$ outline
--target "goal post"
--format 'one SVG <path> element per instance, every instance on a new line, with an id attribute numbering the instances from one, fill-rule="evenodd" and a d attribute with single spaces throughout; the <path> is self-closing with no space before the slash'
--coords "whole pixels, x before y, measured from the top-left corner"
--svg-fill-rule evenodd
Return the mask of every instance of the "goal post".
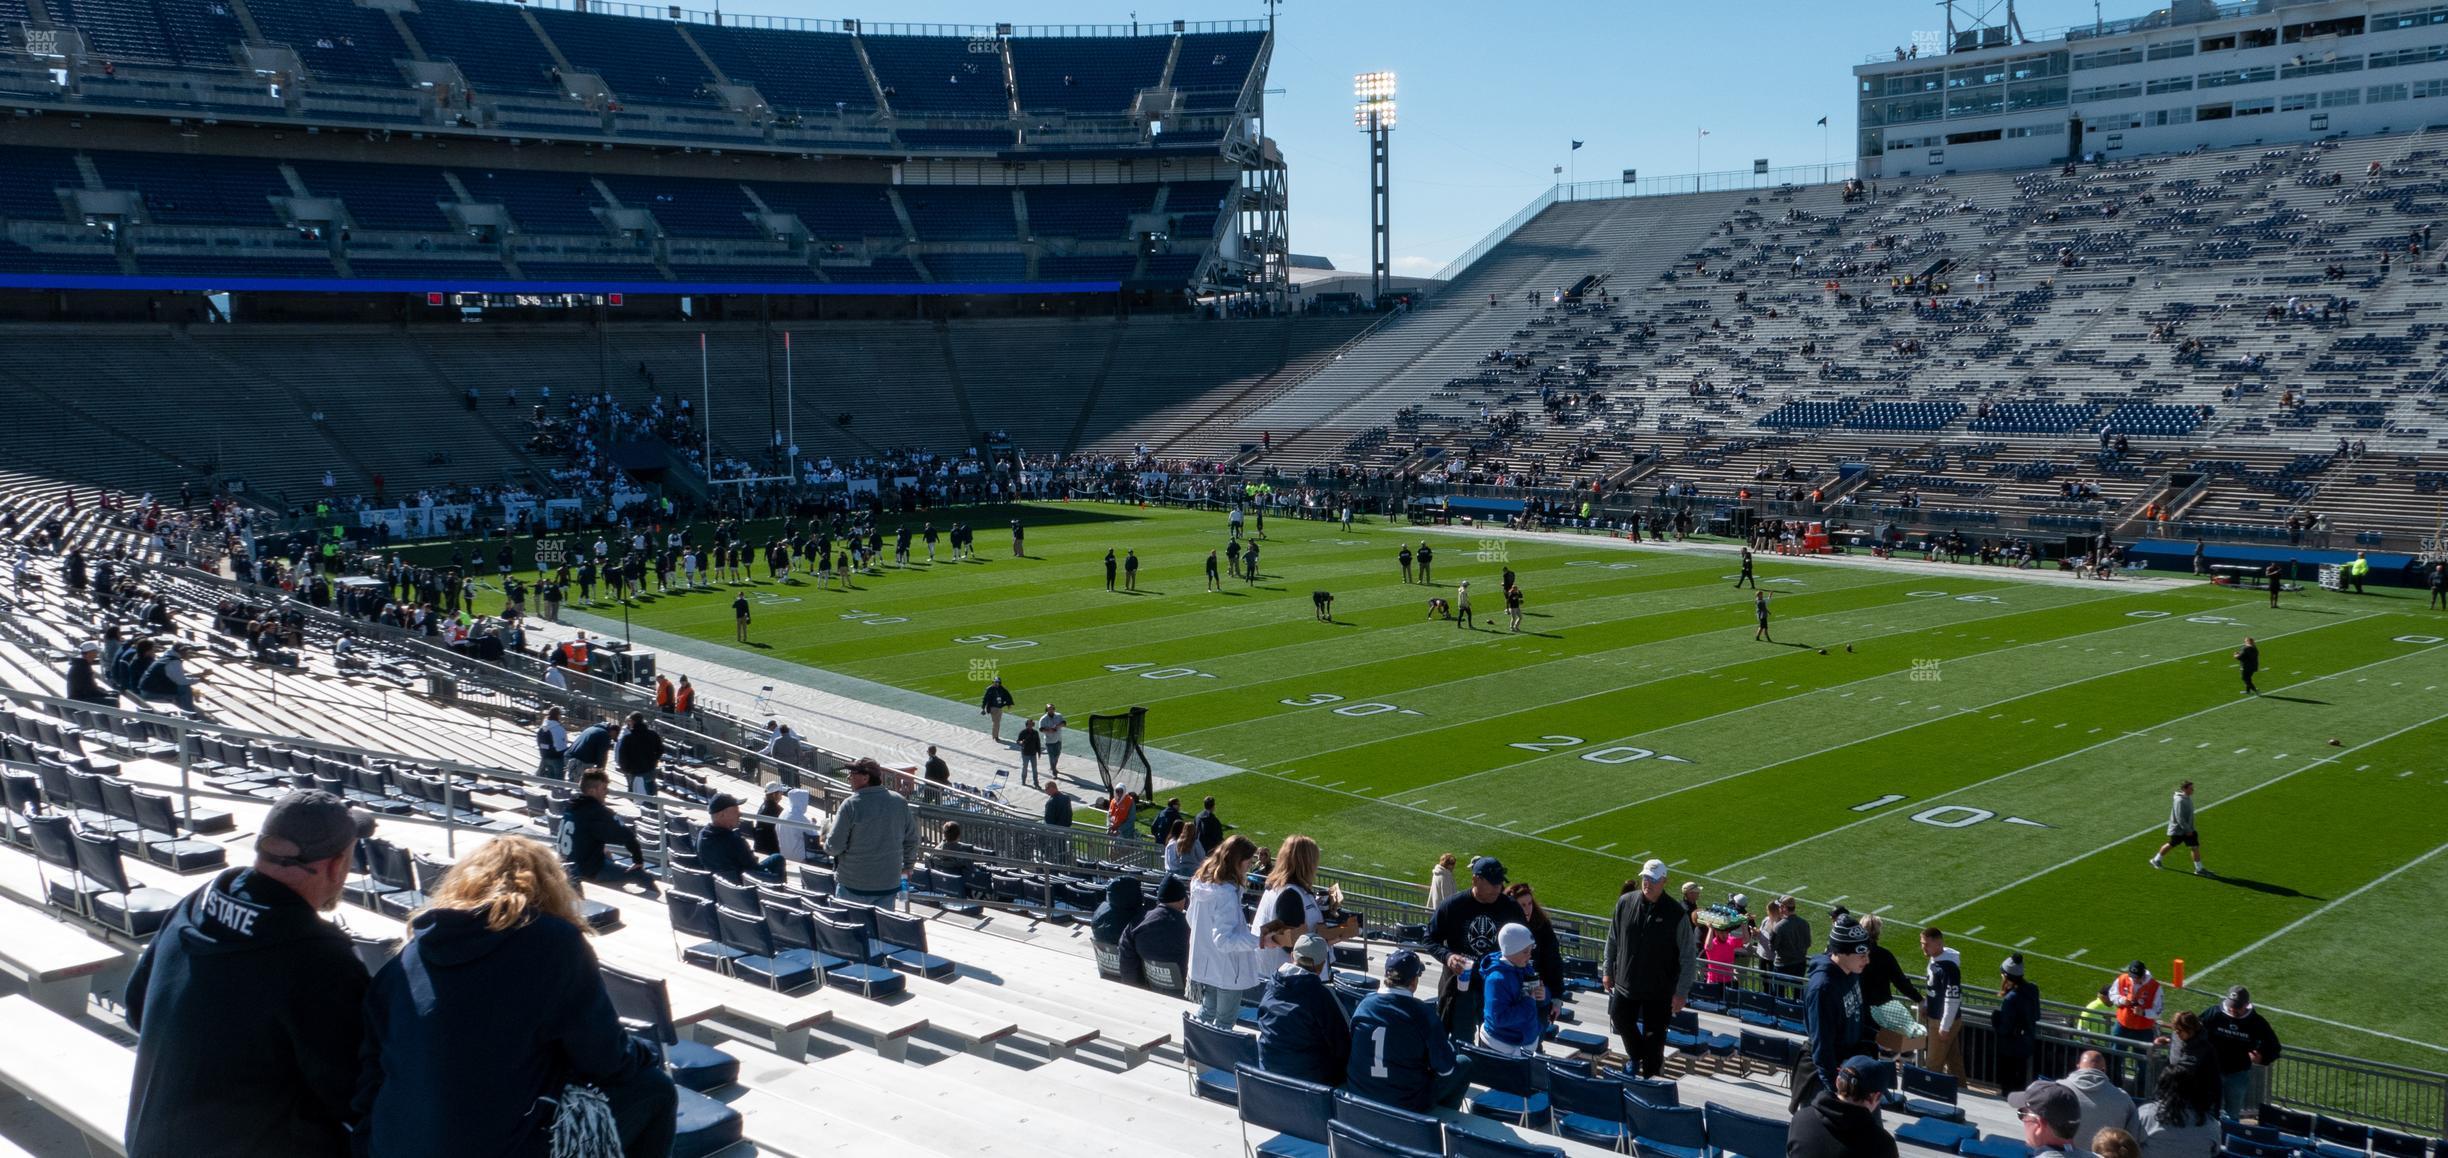
<path id="1" fill-rule="evenodd" d="M 1145 707 L 1134 706 L 1122 713 L 1091 715 L 1088 720 L 1090 745 L 1099 769 L 1100 777 L 1109 796 L 1125 788 L 1145 800 L 1153 794 L 1152 768 L 1143 749 Z"/>

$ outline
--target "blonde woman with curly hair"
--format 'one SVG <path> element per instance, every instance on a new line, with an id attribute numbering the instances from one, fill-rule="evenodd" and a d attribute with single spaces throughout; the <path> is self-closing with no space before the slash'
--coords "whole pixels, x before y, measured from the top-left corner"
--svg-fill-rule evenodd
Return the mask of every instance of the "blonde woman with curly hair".
<path id="1" fill-rule="evenodd" d="M 568 1129 L 586 1121 L 630 1154 L 665 1154 L 673 1140 L 676 1093 L 653 1048 L 624 1031 L 605 990 L 573 887 L 555 852 L 533 839 L 501 835 L 454 864 L 412 919 L 402 951 L 376 975 L 368 995 L 365 1058 L 357 1100 L 372 1157 L 479 1154 L 539 1158 L 549 1152 L 556 1118 Z M 591 1098 L 568 1095 L 590 1085 L 608 1102 L 609 1120 Z"/>

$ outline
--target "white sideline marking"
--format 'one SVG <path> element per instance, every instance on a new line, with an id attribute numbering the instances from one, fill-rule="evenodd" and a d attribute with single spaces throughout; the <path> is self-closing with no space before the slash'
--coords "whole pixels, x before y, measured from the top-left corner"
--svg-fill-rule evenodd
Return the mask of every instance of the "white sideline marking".
<path id="1" fill-rule="evenodd" d="M 2193 974 L 2194 979 L 2202 977 L 2257 950 L 2345 903 L 2448 851 L 2448 844 L 2442 844 L 2419 857 L 2321 906 L 2233 954 Z"/>

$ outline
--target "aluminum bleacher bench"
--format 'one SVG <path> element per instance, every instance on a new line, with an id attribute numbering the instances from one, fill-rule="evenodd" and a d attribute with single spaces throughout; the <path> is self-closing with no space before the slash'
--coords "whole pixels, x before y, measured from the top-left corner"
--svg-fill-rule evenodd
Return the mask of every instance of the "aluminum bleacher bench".
<path id="1" fill-rule="evenodd" d="M 123 950 L 85 935 L 73 928 L 25 905 L 0 903 L 0 969 L 25 983 L 28 995 L 45 1007 L 63 1015 L 79 1015 L 85 1010 L 93 976 L 124 960 Z"/>
<path id="2" fill-rule="evenodd" d="M 82 1133 L 94 1154 L 125 1155 L 123 1135 L 133 1083 L 134 1053 L 22 996 L 0 997 L 0 1039 L 10 1042 L 10 1048 L 0 1052 L 0 1083 L 15 1089 Z"/>

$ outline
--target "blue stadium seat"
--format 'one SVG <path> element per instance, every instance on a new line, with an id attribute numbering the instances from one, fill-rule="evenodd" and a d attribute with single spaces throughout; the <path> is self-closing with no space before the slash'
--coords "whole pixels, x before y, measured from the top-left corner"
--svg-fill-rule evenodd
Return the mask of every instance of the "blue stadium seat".
<path id="1" fill-rule="evenodd" d="M 603 205 L 603 198 L 586 175 L 506 169 L 490 170 L 461 169 L 457 173 L 470 196 L 480 203 L 490 202 L 504 205 L 521 232 L 602 235 L 606 230 L 590 207 Z"/>
<path id="2" fill-rule="evenodd" d="M 56 222 L 66 220 L 60 191 L 84 188 L 85 182 L 73 150 L 32 147 L 12 147 L 9 151 L 10 164 L 0 167 L 0 218 Z"/>
<path id="3" fill-rule="evenodd" d="M 1743 1030 L 1739 1035 L 1736 1055 L 1746 1073 L 1755 1064 L 1772 1075 L 1789 1074 L 1800 1057 L 1800 1044 L 1792 1038 L 1765 1035 Z"/>
<path id="4" fill-rule="evenodd" d="M 1442 1147 L 1427 1149 L 1396 1144 L 1378 1138 L 1340 1119 L 1328 1122 L 1329 1139 L 1328 1150 L 1329 1158 L 1441 1158 Z"/>
<path id="5" fill-rule="evenodd" d="M 182 898 L 162 889 L 135 886 L 128 878 L 115 840 L 108 835 L 80 831 L 73 833 L 76 872 L 85 887 L 96 890 L 88 895 L 89 917 L 106 928 L 139 941 L 152 937 Z"/>
<path id="6" fill-rule="evenodd" d="M 754 215 L 758 211 L 736 182 L 692 178 L 646 177 L 630 175 L 605 175 L 600 179 L 625 208 L 650 212 L 669 236 L 755 239 L 767 237 Z"/>
<path id="7" fill-rule="evenodd" d="M 1962 1141 L 1958 1146 L 1958 1153 L 1967 1158 L 2032 1158 L 2033 1150 L 2021 1140 L 1997 1136 L 1981 1136 Z"/>
<path id="8" fill-rule="evenodd" d="M 1326 1158 L 1329 1127 L 1334 1111 L 1334 1088 L 1270 1073 L 1245 1063 L 1235 1070 L 1237 1101 L 1245 1151 L 1261 1158 Z M 1251 1127 L 1274 1136 L 1252 1143 Z"/>
<path id="9" fill-rule="evenodd" d="M 869 62 L 893 109 L 902 115 L 925 114 L 1002 119 L 1011 114 L 999 41 L 977 41 L 962 36 L 862 36 L 861 40 Z M 990 42 L 995 48 L 981 52 L 974 49 Z"/>
<path id="10" fill-rule="evenodd" d="M 325 162 L 319 158 L 290 163 L 315 196 L 339 197 L 360 230 L 414 230 L 418 233 L 438 233 L 453 227 L 440 206 L 459 199 L 441 170 L 422 164 L 361 164 L 357 162 Z"/>
<path id="11" fill-rule="evenodd" d="M 817 986 L 820 982 L 814 967 L 779 950 L 764 919 L 759 915 L 717 905 L 715 909 L 722 944 L 741 952 L 728 961 L 732 975 L 754 981 L 776 991 L 793 992 Z"/>
<path id="12" fill-rule="evenodd" d="M 752 86 L 773 108 L 787 112 L 833 113 L 838 106 L 846 111 L 872 112 L 876 106 L 875 90 L 848 34 L 793 31 L 728 25 L 692 25 L 688 33 L 732 82 Z"/>
<path id="13" fill-rule="evenodd" d="M 548 49 L 528 25 L 520 8 L 474 0 L 422 0 L 416 9 L 399 13 L 430 57 L 454 63 L 476 91 L 489 94 L 508 93 L 564 96 L 563 90 L 552 77 L 557 67 Z"/>
<path id="14" fill-rule="evenodd" d="M 1627 1128 L 1632 1137 L 1630 1153 L 1648 1158 L 1707 1158 L 1708 1142 L 1703 1110 L 1693 1107 L 1652 1105 L 1627 1092 L 1624 1100 Z"/>
<path id="15" fill-rule="evenodd" d="M 547 36 L 576 69 L 599 74 L 615 95 L 627 102 L 647 102 L 678 106 L 719 106 L 723 103 L 709 91 L 714 81 L 675 24 L 667 20 L 567 11 L 537 5 L 530 11 Z"/>
<path id="16" fill-rule="evenodd" d="M 906 978 L 892 970 L 872 963 L 866 932 L 860 924 L 819 916 L 812 919 L 819 951 L 842 959 L 844 963 L 824 969 L 826 985 L 847 989 L 873 999 L 880 999 L 906 991 Z"/>
<path id="17" fill-rule="evenodd" d="M 1543 1040 L 1552 1042 L 1577 1054 L 1586 1055 L 1604 1054 L 1608 1046 L 1608 1039 L 1603 1035 L 1571 1028 L 1558 1022 L 1548 1024 L 1542 1032 Z"/>
<path id="18" fill-rule="evenodd" d="M 1131 215 L 1152 212 L 1158 187 L 1144 184 L 1117 185 L 1031 186 L 1022 191 L 1028 208 L 1030 229 L 1035 237 L 1077 238 L 1091 240 L 1122 240 L 1128 237 Z"/>
<path id="19" fill-rule="evenodd" d="M 880 910 L 874 916 L 876 940 L 883 945 L 882 960 L 885 965 L 899 971 L 930 979 L 940 979 L 954 975 L 957 971 L 954 961 L 931 954 L 928 949 L 925 921 L 902 913 Z"/>
<path id="20" fill-rule="evenodd" d="M 1182 95 L 1186 109 L 1228 109 L 1235 106 L 1248 82 L 1267 34 L 1260 32 L 1227 32 L 1223 33 L 1194 33 L 1182 35 L 1171 83 Z"/>
<path id="21" fill-rule="evenodd" d="M 405 82 L 398 62 L 413 56 L 384 11 L 337 0 L 249 0 L 247 7 L 267 40 L 291 46 L 314 79 L 397 86 Z"/>
<path id="22" fill-rule="evenodd" d="M 795 215 L 817 242 L 856 243 L 868 238 L 900 238 L 905 235 L 888 197 L 887 186 L 878 184 L 814 183 L 759 181 L 750 184 L 772 212 Z"/>
<path id="23" fill-rule="evenodd" d="M 1683 1053 L 1721 1059 L 1732 1055 L 1738 1043 L 1734 1036 L 1705 1032 L 1700 1028 L 1696 1011 L 1687 1000 L 1687 1008 L 1671 1018 L 1667 1034 L 1667 1045 Z"/>
<path id="24" fill-rule="evenodd" d="M 1770 1119 L 1720 1105 L 1712 1102 L 1702 1107 L 1710 1158 L 1779 1158 L 1786 1153 L 1788 1122 Z"/>
<path id="25" fill-rule="evenodd" d="M 167 224 L 279 226 L 284 222 L 270 200 L 292 194 L 274 159 L 255 157 L 217 157 L 94 150 L 87 154 L 108 187 L 138 192 L 148 218 Z"/>
<path id="26" fill-rule="evenodd" d="M 1898 1140 L 1952 1153 L 1963 1143 L 1975 1139 L 1979 1132 L 1971 1126 L 1934 1118 L 1925 1117 L 1897 1126 L 1893 1132 Z"/>
<path id="27" fill-rule="evenodd" d="M 1027 280 L 1027 259 L 1023 255 L 965 254 L 931 254 L 922 258 L 938 283 L 1008 284 Z"/>
<path id="28" fill-rule="evenodd" d="M 2373 1126 L 2370 1130 L 2370 1143 L 2373 1154 L 2388 1158 L 2423 1158 L 2426 1147 L 2432 1145 L 2432 1141 L 2421 1136 Z M 2440 1151 L 2441 1155 L 2448 1156 L 2448 1151 Z"/>
<path id="29" fill-rule="evenodd" d="M 1083 37 L 1024 36 L 1007 39 L 1018 102 L 1023 111 L 1118 115 L 1127 111 L 1138 91 L 1154 87 L 1161 81 L 1174 38 L 1169 35 Z"/>
<path id="30" fill-rule="evenodd" d="M 661 979 L 645 977 L 609 966 L 600 967 L 606 991 L 625 1029 L 662 1050 L 665 1064 L 681 1088 L 701 1092 L 718 1089 L 737 1080 L 739 1061 L 711 1046 L 682 1038 L 672 1020 L 667 984 Z"/>
<path id="31" fill-rule="evenodd" d="M 1013 208 L 1013 190 L 1005 187 L 948 186 L 902 186 L 897 191 L 919 238 L 926 241 L 1018 241 L 1018 228 Z"/>
<path id="32" fill-rule="evenodd" d="M 1436 1116 L 1417 1113 L 1354 1095 L 1347 1090 L 1337 1090 L 1334 1099 L 1334 1117 L 1337 1125 L 1346 1125 L 1382 1143 L 1436 1153 L 1442 1148 L 1443 1125 Z"/>
<path id="33" fill-rule="evenodd" d="M 1629 1071 L 1608 1071 L 1607 1075 L 1620 1082 L 1625 1091 L 1654 1106 L 1681 1106 L 1679 1084 L 1671 1080 L 1660 1078 L 1642 1078 Z"/>
<path id="34" fill-rule="evenodd" d="M 1542 1087 L 1543 1068 L 1537 1058 L 1494 1052 L 1469 1043 L 1456 1042 L 1457 1051 L 1472 1059 L 1469 1073 L 1472 1091 L 1468 1103 L 1469 1112 L 1479 1116 L 1511 1120 L 1522 1127 L 1549 1116 L 1550 1098 Z"/>
<path id="35" fill-rule="evenodd" d="M 2315 1119 L 2311 1114 L 2263 1101 L 2258 1109 L 2257 1120 L 2261 1125 L 2274 1128 L 2281 1134 L 2307 1139 L 2313 1134 Z"/>
<path id="36" fill-rule="evenodd" d="M 1562 1158 L 1562 1149 L 1450 1126 L 1447 1131 L 1446 1158 Z"/>
<path id="37" fill-rule="evenodd" d="M 669 1158 L 708 1158 L 739 1143 L 744 1135 L 744 1117 L 735 1109 L 696 1090 L 683 1087 L 679 1089 L 675 1114 L 675 1131 Z"/>
<path id="38" fill-rule="evenodd" d="M 1624 1086 L 1610 1077 L 1580 1073 L 1575 1067 L 1550 1064 L 1546 1076 L 1555 1132 L 1568 1139 L 1618 1150 L 1626 1139 Z"/>
<path id="39" fill-rule="evenodd" d="M 1181 1040 L 1189 1089 L 1194 1095 L 1229 1104 L 1236 1104 L 1238 1096 L 1237 1072 L 1240 1068 L 1257 1066 L 1257 1038 L 1253 1035 L 1213 1026 L 1186 1011 L 1182 1016 Z"/>
<path id="40" fill-rule="evenodd" d="M 731 961 L 747 954 L 722 943 L 720 924 L 712 901 L 675 891 L 667 895 L 669 918 L 676 937 L 683 942 L 682 957 L 686 963 L 724 973 L 729 973 Z M 694 943 L 686 943 L 692 938 L 699 939 Z"/>
<path id="41" fill-rule="evenodd" d="M 1966 1121 L 1965 1111 L 1957 1104 L 1958 1080 L 1951 1075 L 1908 1064 L 1900 1066 L 1902 1094 L 1908 1095 L 1901 1102 L 1902 1110 L 1915 1116 L 1957 1122 Z"/>

